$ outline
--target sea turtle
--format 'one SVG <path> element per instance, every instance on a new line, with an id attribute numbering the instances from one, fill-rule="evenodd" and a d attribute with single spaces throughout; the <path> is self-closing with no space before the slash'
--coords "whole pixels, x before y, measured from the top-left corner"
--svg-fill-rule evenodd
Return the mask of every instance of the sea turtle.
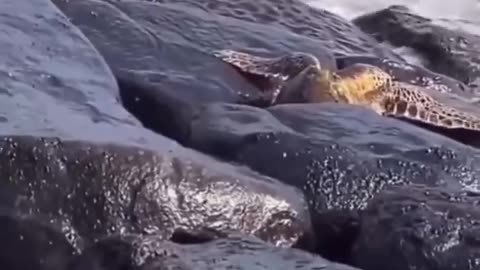
<path id="1" fill-rule="evenodd" d="M 320 64 L 313 55 L 302 53 L 289 54 L 275 58 L 263 58 L 231 50 L 223 50 L 215 53 L 216 56 L 233 65 L 243 73 L 253 73 L 269 79 L 277 79 L 270 89 L 263 89 L 266 94 L 261 97 L 268 100 L 269 105 L 282 103 L 325 102 L 339 102 L 367 107 L 381 115 L 398 118 L 426 127 L 430 126 L 436 128 L 453 130 L 460 129 L 476 132 L 480 131 L 480 117 L 442 102 L 438 95 L 433 95 L 426 88 L 395 80 L 386 72 L 377 66 L 360 63 L 356 63 L 335 71 L 321 68 Z"/>
<path id="2" fill-rule="evenodd" d="M 262 92 L 259 99 L 247 99 L 245 103 L 251 103 L 262 106 L 261 104 L 268 106 L 277 103 L 277 98 L 286 82 L 299 75 L 299 73 L 311 66 L 321 71 L 321 66 L 318 58 L 309 53 L 297 52 L 277 57 L 270 58 L 257 56 L 250 54 L 232 50 L 219 50 L 213 54 L 238 69 L 246 77 L 254 80 L 256 84 Z"/>

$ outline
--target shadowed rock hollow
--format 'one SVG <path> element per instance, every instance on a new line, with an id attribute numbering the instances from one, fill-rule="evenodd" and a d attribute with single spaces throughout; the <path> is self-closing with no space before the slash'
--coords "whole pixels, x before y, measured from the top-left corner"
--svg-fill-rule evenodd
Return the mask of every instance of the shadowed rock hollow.
<path id="1" fill-rule="evenodd" d="M 102 240 L 88 249 L 71 264 L 73 270 L 89 269 L 100 270 L 135 269 L 148 270 L 173 269 L 192 270 L 215 269 L 264 270 L 268 269 L 287 270 L 295 269 L 306 270 L 324 269 L 329 270 L 358 270 L 349 266 L 330 262 L 300 250 L 279 248 L 265 243 L 253 237 L 247 237 L 240 235 L 233 234 L 224 238 L 203 243 L 181 245 L 150 236 L 146 237 L 131 236 L 117 237 L 113 236 Z"/>
<path id="2" fill-rule="evenodd" d="M 0 215 L 0 239 L 5 246 L 0 254 L 0 264 L 3 269 L 10 269 L 25 270 L 29 269 L 50 270 L 65 270 L 74 258 L 76 253 L 74 248 L 68 241 L 63 233 L 53 227 L 47 222 L 43 222 L 34 217 L 20 217 L 2 212 Z"/>

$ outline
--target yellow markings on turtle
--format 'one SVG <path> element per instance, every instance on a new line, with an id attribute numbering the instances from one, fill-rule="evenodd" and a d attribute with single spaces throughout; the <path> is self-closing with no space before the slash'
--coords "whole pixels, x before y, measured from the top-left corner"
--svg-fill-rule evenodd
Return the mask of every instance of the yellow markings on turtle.
<path id="1" fill-rule="evenodd" d="M 388 73 L 377 67 L 364 64 L 356 64 L 334 73 L 330 71 L 322 71 L 318 79 L 319 91 L 329 91 L 335 98 L 337 102 L 359 105 L 367 107 L 382 115 L 397 117 L 402 117 L 441 127 L 450 128 L 459 128 L 480 130 L 480 117 L 462 111 L 442 103 L 429 96 L 422 87 L 400 82 L 394 81 Z"/>

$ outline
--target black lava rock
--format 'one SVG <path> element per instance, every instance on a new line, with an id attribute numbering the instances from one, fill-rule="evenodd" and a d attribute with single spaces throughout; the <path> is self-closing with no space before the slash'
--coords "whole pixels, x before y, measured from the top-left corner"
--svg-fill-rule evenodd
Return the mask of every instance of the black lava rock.
<path id="1" fill-rule="evenodd" d="M 100 241 L 85 251 L 82 255 L 74 259 L 70 265 L 70 269 L 75 270 L 91 269 L 96 270 L 163 270 L 167 269 L 190 270 L 208 270 L 212 269 L 221 270 L 235 269 L 242 270 L 290 270 L 294 269 L 305 270 L 359 270 L 349 266 L 331 262 L 318 256 L 294 249 L 286 249 L 275 247 L 250 236 L 234 234 L 219 239 L 202 243 L 184 245 L 163 240 L 154 236 L 129 235 L 119 236 L 111 236 Z"/>
<path id="2" fill-rule="evenodd" d="M 391 185 L 408 185 L 412 183 L 418 183 L 432 186 L 441 185 L 460 188 L 474 183 L 480 172 L 475 150 L 438 135 L 397 120 L 381 117 L 366 109 L 336 104 L 294 104 L 275 106 L 265 110 L 242 105 L 216 103 L 204 107 L 197 115 L 192 124 L 191 140 L 188 145 L 221 158 L 247 165 L 255 170 L 303 190 L 309 205 L 317 239 L 317 252 L 328 259 L 345 262 L 349 262 L 351 245 L 356 236 L 359 222 L 357 211 L 366 207 L 371 199 L 384 188 Z M 472 178 L 466 179 L 465 175 L 471 174 Z"/>
<path id="3" fill-rule="evenodd" d="M 67 235 L 71 244 L 78 250 L 82 250 L 84 246 L 105 236 L 118 233 L 153 233 L 169 240 L 178 229 L 196 236 L 211 236 L 213 232 L 239 231 L 257 236 L 276 245 L 285 247 L 297 245 L 309 249 L 300 242 L 313 233 L 306 204 L 300 191 L 245 168 L 236 168 L 204 157 L 199 163 L 192 151 L 189 158 L 177 158 L 184 155 L 178 149 L 175 154 L 112 144 L 96 144 L 79 141 L 69 141 L 52 138 L 39 138 L 28 136 L 12 136 L 0 138 L 0 174 L 5 176 L 0 183 L 0 207 L 9 213 L 26 216 L 46 223 Z"/>
<path id="4" fill-rule="evenodd" d="M 70 244 L 65 236 L 60 230 L 56 230 L 48 223 L 42 223 L 35 219 L 31 218 L 26 218 L 14 215 L 0 214 L 0 242 L 2 246 L 0 249 L 0 268 L 3 270 L 66 270 L 69 261 L 73 259 L 77 251 Z"/>
<path id="5" fill-rule="evenodd" d="M 414 269 L 435 270 L 453 270 L 480 269 L 480 263 L 478 259 L 480 255 L 480 194 L 467 191 L 454 191 L 444 188 L 427 187 L 420 185 L 401 187 L 392 187 L 383 191 L 372 200 L 361 216 L 361 232 L 353 250 L 355 264 L 365 270 L 381 270 L 385 269 L 398 270 Z"/>

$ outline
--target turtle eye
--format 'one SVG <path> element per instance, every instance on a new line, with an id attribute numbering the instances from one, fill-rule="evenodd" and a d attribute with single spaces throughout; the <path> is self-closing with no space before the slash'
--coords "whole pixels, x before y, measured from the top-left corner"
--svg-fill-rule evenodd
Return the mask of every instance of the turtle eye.
<path id="1" fill-rule="evenodd" d="M 394 81 L 390 78 L 387 78 L 384 83 L 386 84 L 384 85 L 390 86 L 393 82 Z"/>

